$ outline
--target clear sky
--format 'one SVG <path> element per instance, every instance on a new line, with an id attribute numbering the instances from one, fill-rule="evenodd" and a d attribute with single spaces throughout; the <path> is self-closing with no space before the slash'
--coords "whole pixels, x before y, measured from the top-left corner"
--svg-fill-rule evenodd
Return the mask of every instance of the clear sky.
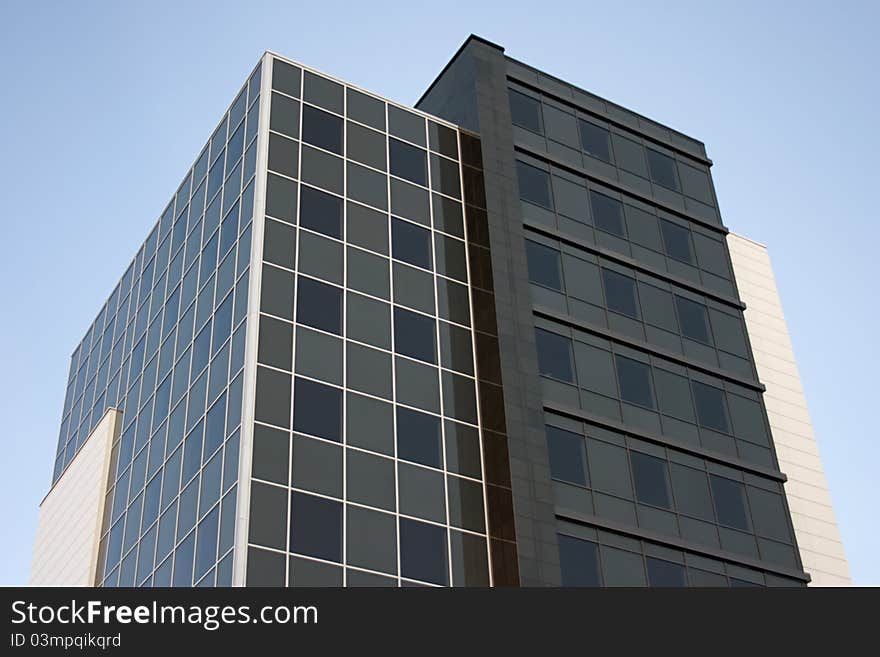
<path id="1" fill-rule="evenodd" d="M 269 48 L 402 103 L 413 104 L 471 31 L 506 47 L 506 53 L 704 141 L 714 162 L 713 173 L 725 225 L 769 247 L 855 583 L 880 585 L 876 468 L 880 452 L 871 413 L 877 402 L 877 284 L 878 215 L 868 197 L 879 189 L 878 85 L 880 2 L 590 2 L 448 1 L 437 3 L 335 2 L 31 2 L 6 0 L 0 4 L 0 123 L 5 126 L 0 174 L 3 183 L 0 296 L 4 313 L 0 328 L 0 409 L 5 424 L 0 471 L 4 537 L 0 551 L 0 583 L 26 583 L 38 506 L 49 485 L 70 355 L 260 54 Z"/>

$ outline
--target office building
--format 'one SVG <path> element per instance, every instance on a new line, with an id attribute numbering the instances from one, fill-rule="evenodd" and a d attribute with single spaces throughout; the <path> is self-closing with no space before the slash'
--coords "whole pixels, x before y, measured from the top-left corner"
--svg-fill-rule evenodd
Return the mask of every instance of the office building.
<path id="1" fill-rule="evenodd" d="M 501 47 L 471 36 L 413 109 L 392 102 L 272 53 L 265 53 L 72 357 L 52 488 L 42 506 L 32 581 L 137 586 L 318 585 L 341 586 L 802 585 L 810 580 L 803 568 L 730 257 L 703 144 L 504 56 Z"/>

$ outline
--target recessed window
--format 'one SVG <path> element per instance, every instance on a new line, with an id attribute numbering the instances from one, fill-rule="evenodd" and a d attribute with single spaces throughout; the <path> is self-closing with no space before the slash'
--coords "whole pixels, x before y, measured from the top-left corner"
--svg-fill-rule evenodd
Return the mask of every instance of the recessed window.
<path id="1" fill-rule="evenodd" d="M 392 222 L 392 249 L 393 257 L 408 263 L 427 269 L 431 269 L 431 239 L 429 231 L 411 223 L 394 218 Z"/>
<path id="2" fill-rule="evenodd" d="M 638 452 L 631 452 L 630 457 L 636 496 L 639 502 L 665 508 L 671 508 L 666 461 Z"/>
<path id="3" fill-rule="evenodd" d="M 649 148 L 646 149 L 648 163 L 651 176 L 653 181 L 670 189 L 679 191 L 678 177 L 676 171 L 676 165 L 674 159 L 664 154 Z"/>
<path id="4" fill-rule="evenodd" d="M 629 277 L 608 269 L 603 269 L 602 273 L 607 305 L 609 309 L 634 318 L 639 318 L 636 294 L 635 280 Z"/>
<path id="5" fill-rule="evenodd" d="M 574 376 L 572 362 L 572 355 L 571 340 L 563 336 L 541 329 L 536 329 L 536 344 L 540 374 L 568 382 L 574 383 Z"/>
<path id="6" fill-rule="evenodd" d="M 584 439 L 581 435 L 547 425 L 546 430 L 551 477 L 554 479 L 587 487 L 587 479 L 585 465 L 585 456 Z"/>
<path id="7" fill-rule="evenodd" d="M 301 190 L 300 211 L 300 226 L 338 239 L 342 238 L 342 199 L 338 197 L 307 186 L 302 186 Z"/>
<path id="8" fill-rule="evenodd" d="M 706 307 L 702 304 L 690 300 L 676 295 L 675 298 L 681 330 L 684 336 L 707 344 L 711 344 L 711 340 L 709 334 L 708 321 Z"/>
<path id="9" fill-rule="evenodd" d="M 294 492 L 291 497 L 290 532 L 290 548 L 292 552 L 337 562 L 341 562 L 342 544 L 342 505 L 338 502 L 310 495 Z"/>
<path id="10" fill-rule="evenodd" d="M 294 414 L 293 423 L 295 431 L 309 434 L 338 442 L 341 440 L 341 424 L 342 398 L 340 389 L 299 378 L 297 377 L 294 388 Z"/>
<path id="11" fill-rule="evenodd" d="M 608 130 L 589 122 L 583 120 L 579 120 L 580 128 L 580 137 L 583 150 L 589 154 L 606 162 L 611 162 L 610 136 Z"/>
<path id="12" fill-rule="evenodd" d="M 625 233 L 623 219 L 623 208 L 622 203 L 618 200 L 597 192 L 591 190 L 590 195 L 590 199 L 593 217 L 596 227 L 600 229 L 620 237 L 625 237 Z"/>
<path id="13" fill-rule="evenodd" d="M 441 467 L 442 462 L 440 428 L 440 419 L 434 416 L 400 407 L 396 410 L 397 420 L 397 450 L 399 458 L 437 468 Z"/>
<path id="14" fill-rule="evenodd" d="M 448 584 L 448 566 L 446 530 L 442 527 L 407 519 L 400 518 L 400 551 L 401 573 L 403 577 L 444 585 Z"/>
<path id="15" fill-rule="evenodd" d="M 644 363 L 619 355 L 615 357 L 621 398 L 624 401 L 652 409 L 655 408 L 649 366 Z"/>
<path id="16" fill-rule="evenodd" d="M 562 586 L 577 587 L 595 587 L 600 586 L 600 577 L 598 547 L 595 543 L 560 534 L 558 539 L 560 558 L 561 582 Z"/>
<path id="17" fill-rule="evenodd" d="M 748 514 L 746 508 L 745 493 L 743 485 L 739 482 L 715 475 L 710 475 L 711 486 L 717 519 L 720 524 L 747 531 L 749 530 Z"/>
<path id="18" fill-rule="evenodd" d="M 553 205 L 550 184 L 550 177 L 548 172 L 526 164 L 517 160 L 517 168 L 520 198 L 527 201 L 537 204 L 549 209 L 553 209 Z"/>
<path id="19" fill-rule="evenodd" d="M 646 557 L 646 561 L 649 584 L 652 587 L 686 587 L 686 582 L 685 568 L 682 565 L 675 563 L 651 557 Z"/>
<path id="20" fill-rule="evenodd" d="M 725 401 L 725 393 L 720 389 L 692 380 L 692 385 L 699 424 L 705 427 L 729 433 L 729 424 Z"/>
<path id="21" fill-rule="evenodd" d="M 297 302 L 297 321 L 302 324 L 341 335 L 342 297 L 342 289 L 311 279 L 300 277 L 298 285 Z"/>
<path id="22" fill-rule="evenodd" d="M 693 252 L 691 247 L 690 232 L 688 229 L 666 220 L 661 219 L 660 224 L 666 253 L 671 257 L 689 264 L 694 264 Z"/>
<path id="23" fill-rule="evenodd" d="M 526 251 L 530 281 L 562 292 L 562 282 L 560 258 L 559 251 L 526 239 Z"/>
<path id="24" fill-rule="evenodd" d="M 511 90 L 509 90 L 509 96 L 511 116 L 513 124 L 517 125 L 538 133 L 543 133 L 543 127 L 541 105 L 539 101 L 524 94 Z"/>
<path id="25" fill-rule="evenodd" d="M 389 142 L 390 174 L 423 186 L 427 186 L 427 160 L 426 151 L 401 141 L 391 138 Z"/>
<path id="26" fill-rule="evenodd" d="M 432 318 L 399 308 L 394 309 L 394 322 L 395 352 L 431 363 L 436 363 L 436 327 L 435 322 Z"/>

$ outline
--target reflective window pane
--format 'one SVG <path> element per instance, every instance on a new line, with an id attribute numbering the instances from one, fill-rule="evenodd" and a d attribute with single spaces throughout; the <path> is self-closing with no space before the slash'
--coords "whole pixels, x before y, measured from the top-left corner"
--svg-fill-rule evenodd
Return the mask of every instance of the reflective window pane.
<path id="1" fill-rule="evenodd" d="M 571 341 L 563 336 L 540 329 L 536 329 L 536 344 L 538 356 L 539 372 L 543 375 L 574 383 L 574 376 L 572 362 Z"/>
<path id="2" fill-rule="evenodd" d="M 585 152 L 606 162 L 611 162 L 610 136 L 608 130 L 587 121 L 579 120 L 581 145 Z"/>
<path id="3" fill-rule="evenodd" d="M 543 126 L 541 109 L 541 105 L 539 101 L 516 91 L 510 90 L 509 97 L 511 116 L 513 123 L 537 133 L 543 133 Z"/>

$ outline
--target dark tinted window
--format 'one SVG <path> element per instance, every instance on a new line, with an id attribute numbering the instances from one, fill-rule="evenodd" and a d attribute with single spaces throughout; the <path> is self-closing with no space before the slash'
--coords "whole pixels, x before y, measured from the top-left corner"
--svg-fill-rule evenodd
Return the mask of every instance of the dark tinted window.
<path id="1" fill-rule="evenodd" d="M 291 501 L 290 534 L 291 551 L 332 561 L 341 561 L 342 529 L 342 506 L 339 502 L 301 493 L 293 493 Z"/>
<path id="2" fill-rule="evenodd" d="M 590 196 L 591 206 L 595 225 L 598 228 L 621 237 L 625 237 L 623 218 L 623 208 L 621 202 L 598 192 L 591 191 Z"/>
<path id="3" fill-rule="evenodd" d="M 584 486 L 588 485 L 585 468 L 585 457 L 584 440 L 581 435 L 550 426 L 546 426 L 546 431 L 551 474 L 552 478 Z"/>
<path id="4" fill-rule="evenodd" d="M 427 186 L 427 160 L 425 151 L 409 144 L 390 138 L 389 143 L 390 173 L 399 177 L 424 186 Z"/>
<path id="5" fill-rule="evenodd" d="M 397 407 L 397 441 L 399 458 L 434 467 L 441 467 L 442 460 L 441 449 L 440 424 L 438 417 L 403 408 Z"/>
<path id="6" fill-rule="evenodd" d="M 560 556 L 561 586 L 584 587 L 594 587 L 600 585 L 598 550 L 596 544 L 560 534 L 558 538 Z"/>
<path id="7" fill-rule="evenodd" d="M 408 356 L 431 363 L 436 363 L 436 329 L 435 322 L 432 318 L 399 308 L 394 309 L 394 323 L 395 351 Z"/>
<path id="8" fill-rule="evenodd" d="M 300 226 L 340 239 L 342 235 L 342 199 L 338 197 L 304 185 L 301 189 L 300 210 Z"/>
<path id="9" fill-rule="evenodd" d="M 646 150 L 650 173 L 653 181 L 670 189 L 678 190 L 679 188 L 675 160 L 668 156 L 648 148 Z"/>
<path id="10" fill-rule="evenodd" d="M 580 119 L 580 137 L 583 150 L 591 155 L 607 162 L 611 162 L 610 137 L 608 130 L 586 121 Z"/>
<path id="11" fill-rule="evenodd" d="M 654 405 L 649 365 L 621 356 L 616 356 L 616 361 L 621 399 L 625 401 L 654 409 Z"/>
<path id="12" fill-rule="evenodd" d="M 674 258 L 690 264 L 694 264 L 693 252 L 691 246 L 689 231 L 683 227 L 666 220 L 661 219 L 660 223 L 666 254 Z"/>
<path id="13" fill-rule="evenodd" d="M 559 251 L 526 239 L 526 248 L 529 276 L 531 281 L 556 290 L 562 291 L 560 256 Z"/>
<path id="14" fill-rule="evenodd" d="M 682 587 L 686 586 L 685 568 L 681 565 L 647 556 L 646 561 L 649 584 L 652 587 Z"/>
<path id="15" fill-rule="evenodd" d="M 748 531 L 749 525 L 746 507 L 744 486 L 740 483 L 720 476 L 710 475 L 711 487 L 714 500 L 714 504 L 718 522 L 721 524 Z"/>
<path id="16" fill-rule="evenodd" d="M 638 501 L 656 506 L 667 508 L 671 508 L 666 461 L 638 452 L 631 452 L 630 455 L 636 495 Z"/>
<path id="17" fill-rule="evenodd" d="M 445 528 L 402 518 L 400 518 L 400 551 L 401 573 L 403 577 L 444 585 L 448 584 L 448 570 L 446 532 Z"/>
<path id="18" fill-rule="evenodd" d="M 553 207 L 550 185 L 550 178 L 547 172 L 518 161 L 517 167 L 520 197 L 524 200 L 552 209 Z"/>
<path id="19" fill-rule="evenodd" d="M 572 362 L 571 342 L 568 338 L 540 329 L 536 329 L 536 344 L 538 356 L 539 371 L 541 374 L 569 382 L 574 382 Z"/>
<path id="20" fill-rule="evenodd" d="M 679 296 L 675 297 L 682 334 L 689 338 L 711 345 L 711 340 L 709 335 L 708 322 L 706 307 L 701 304 Z"/>
<path id="21" fill-rule="evenodd" d="M 638 319 L 635 282 L 632 278 L 604 268 L 602 272 L 607 304 L 609 309 Z"/>
<path id="22" fill-rule="evenodd" d="M 702 426 L 724 432 L 729 432 L 729 426 L 723 390 L 695 381 L 691 381 L 699 422 Z"/>
<path id="23" fill-rule="evenodd" d="M 511 90 L 509 93 L 511 116 L 513 123 L 538 133 L 543 133 L 543 124 L 542 119 L 541 106 L 539 101 L 523 94 Z"/>
<path id="24" fill-rule="evenodd" d="M 426 269 L 431 269 L 431 239 L 429 231 L 411 223 L 394 218 L 392 222 L 392 253 L 395 258 Z"/>
<path id="25" fill-rule="evenodd" d="M 302 110 L 302 137 L 303 141 L 338 154 L 342 154 L 342 148 L 343 122 L 341 118 L 332 114 L 304 104 Z"/>
<path id="26" fill-rule="evenodd" d="M 312 279 L 300 277 L 298 285 L 297 316 L 297 322 L 316 328 L 341 335 L 342 292 L 340 288 L 322 283 Z"/>
<path id="27" fill-rule="evenodd" d="M 339 442 L 341 438 L 341 419 L 342 401 L 341 390 L 328 386 L 303 379 L 297 378 L 294 387 L 294 416 L 293 420 L 294 430 Z"/>

